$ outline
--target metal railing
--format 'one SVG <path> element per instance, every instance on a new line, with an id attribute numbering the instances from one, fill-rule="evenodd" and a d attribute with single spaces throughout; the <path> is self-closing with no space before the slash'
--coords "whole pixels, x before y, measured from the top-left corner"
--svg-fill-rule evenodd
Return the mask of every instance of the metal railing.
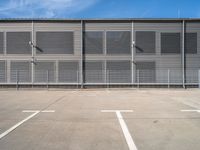
<path id="1" fill-rule="evenodd" d="M 173 68 L 169 68 L 171 69 L 165 68 L 167 69 L 156 69 L 134 70 L 133 75 L 131 70 L 84 70 L 84 80 L 83 85 L 101 85 L 109 87 L 113 85 L 128 85 L 132 86 L 139 87 L 147 85 L 163 85 L 169 88 L 175 85 L 183 85 L 182 73 L 182 69 Z M 31 71 L 23 70 L 11 70 L 9 76 L 4 72 L 0 70 L 0 85 L 16 85 L 17 89 L 21 85 L 45 85 L 48 89 L 50 85 L 72 85 L 77 86 L 77 88 L 81 86 L 80 72 L 77 70 L 61 70 L 57 71 L 49 70 L 38 70 L 32 73 Z M 191 69 L 186 71 L 186 78 L 185 85 L 191 85 L 200 86 L 200 70 L 196 69 Z"/>

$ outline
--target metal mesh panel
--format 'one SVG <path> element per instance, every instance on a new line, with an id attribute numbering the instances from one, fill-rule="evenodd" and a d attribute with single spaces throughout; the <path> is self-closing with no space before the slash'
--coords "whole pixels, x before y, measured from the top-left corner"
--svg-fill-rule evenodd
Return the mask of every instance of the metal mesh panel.
<path id="1" fill-rule="evenodd" d="M 144 83 L 154 83 L 155 81 L 156 76 L 155 69 L 155 62 L 137 62 L 136 65 L 136 72 L 137 70 L 136 74 L 137 82 Z"/>
<path id="2" fill-rule="evenodd" d="M 32 50 L 31 52 L 31 45 L 30 47 L 29 43 L 31 40 L 31 33 L 29 32 L 7 32 L 6 34 L 7 36 L 6 40 L 7 50 L 7 54 L 31 54 Z"/>
<path id="3" fill-rule="evenodd" d="M 103 81 L 104 77 L 104 71 L 103 62 L 85 62 L 85 83 L 101 83 L 105 82 Z"/>
<path id="4" fill-rule="evenodd" d="M 103 32 L 90 32 L 88 31 L 84 33 L 84 39 L 85 37 L 84 42 L 85 43 L 84 46 L 85 54 L 102 54 L 103 52 Z"/>
<path id="5" fill-rule="evenodd" d="M 55 82 L 55 63 L 53 62 L 36 62 L 35 67 L 35 82 L 45 83 L 50 82 Z"/>
<path id="6" fill-rule="evenodd" d="M 37 53 L 40 54 L 73 54 L 74 50 L 74 33 L 72 32 L 38 32 L 36 33 L 37 47 Z"/>
<path id="7" fill-rule="evenodd" d="M 130 54 L 131 52 L 131 33 L 128 31 L 108 31 L 106 35 L 106 42 L 107 50 L 107 54 Z"/>
<path id="8" fill-rule="evenodd" d="M 0 61 L 0 83 L 2 83 L 6 81 L 6 66 L 5 61 Z"/>
<path id="9" fill-rule="evenodd" d="M 107 83 L 131 83 L 131 66 L 130 61 L 107 61 Z"/>
<path id="10" fill-rule="evenodd" d="M 180 33 L 161 33 L 161 53 L 180 53 L 181 44 L 180 41 Z"/>
<path id="11" fill-rule="evenodd" d="M 58 78 L 59 82 L 68 83 L 75 83 L 79 81 L 78 62 L 59 62 L 59 71 Z"/>
<path id="12" fill-rule="evenodd" d="M 136 31 L 136 53 L 155 53 L 155 32 L 151 31 Z"/>
<path id="13" fill-rule="evenodd" d="M 197 52 L 197 33 L 186 33 L 185 39 L 185 43 L 186 45 L 185 50 L 187 54 L 196 54 Z"/>
<path id="14" fill-rule="evenodd" d="M 13 61 L 11 62 L 10 81 L 13 82 L 31 82 L 31 63 L 29 62 L 17 62 Z"/>
<path id="15" fill-rule="evenodd" d="M 3 51 L 4 45 L 4 33 L 2 32 L 0 32 L 0 54 L 3 54 L 4 49 Z"/>

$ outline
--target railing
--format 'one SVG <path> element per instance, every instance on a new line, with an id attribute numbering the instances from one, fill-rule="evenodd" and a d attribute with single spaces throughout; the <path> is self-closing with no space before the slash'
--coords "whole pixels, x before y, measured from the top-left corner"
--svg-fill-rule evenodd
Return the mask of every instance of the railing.
<path id="1" fill-rule="evenodd" d="M 183 85 L 183 77 L 182 79 L 183 74 L 181 69 L 173 68 L 169 69 L 165 69 L 154 69 L 138 70 L 140 69 L 134 70 L 133 75 L 131 70 L 85 70 L 83 76 L 83 83 L 80 82 L 81 80 L 80 72 L 77 70 L 62 70 L 58 71 L 48 70 L 38 70 L 32 73 L 31 71 L 23 70 L 12 70 L 8 76 L 4 71 L 0 71 L 0 85 L 15 85 L 19 88 L 19 85 L 43 85 L 47 86 L 52 85 L 76 85 L 78 88 L 81 84 L 86 85 L 102 85 L 106 86 L 117 85 L 132 85 L 138 87 L 145 85 L 164 85 L 168 87 L 175 85 Z M 190 69 L 185 71 L 185 85 L 193 85 L 200 86 L 200 71 L 197 69 Z"/>

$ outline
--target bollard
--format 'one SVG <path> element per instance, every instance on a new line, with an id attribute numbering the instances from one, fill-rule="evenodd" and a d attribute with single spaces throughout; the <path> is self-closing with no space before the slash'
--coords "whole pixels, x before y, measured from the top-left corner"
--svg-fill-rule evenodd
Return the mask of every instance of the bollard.
<path id="1" fill-rule="evenodd" d="M 19 71 L 17 69 L 16 74 L 16 90 L 19 90 Z"/>
<path id="2" fill-rule="evenodd" d="M 77 69 L 77 89 L 79 89 L 79 71 Z"/>

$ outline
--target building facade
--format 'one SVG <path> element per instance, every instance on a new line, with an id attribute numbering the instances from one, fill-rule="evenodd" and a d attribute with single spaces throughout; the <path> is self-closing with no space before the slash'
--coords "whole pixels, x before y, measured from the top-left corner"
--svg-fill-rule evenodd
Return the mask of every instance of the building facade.
<path id="1" fill-rule="evenodd" d="M 14 85 L 18 84 L 23 85 L 77 85 L 81 86 L 92 85 L 166 85 L 179 85 L 184 87 L 188 85 L 198 85 L 200 75 L 199 71 L 200 67 L 200 19 L 87 19 L 74 19 L 69 20 L 63 19 L 2 19 L 0 22 L 0 85 Z"/>

